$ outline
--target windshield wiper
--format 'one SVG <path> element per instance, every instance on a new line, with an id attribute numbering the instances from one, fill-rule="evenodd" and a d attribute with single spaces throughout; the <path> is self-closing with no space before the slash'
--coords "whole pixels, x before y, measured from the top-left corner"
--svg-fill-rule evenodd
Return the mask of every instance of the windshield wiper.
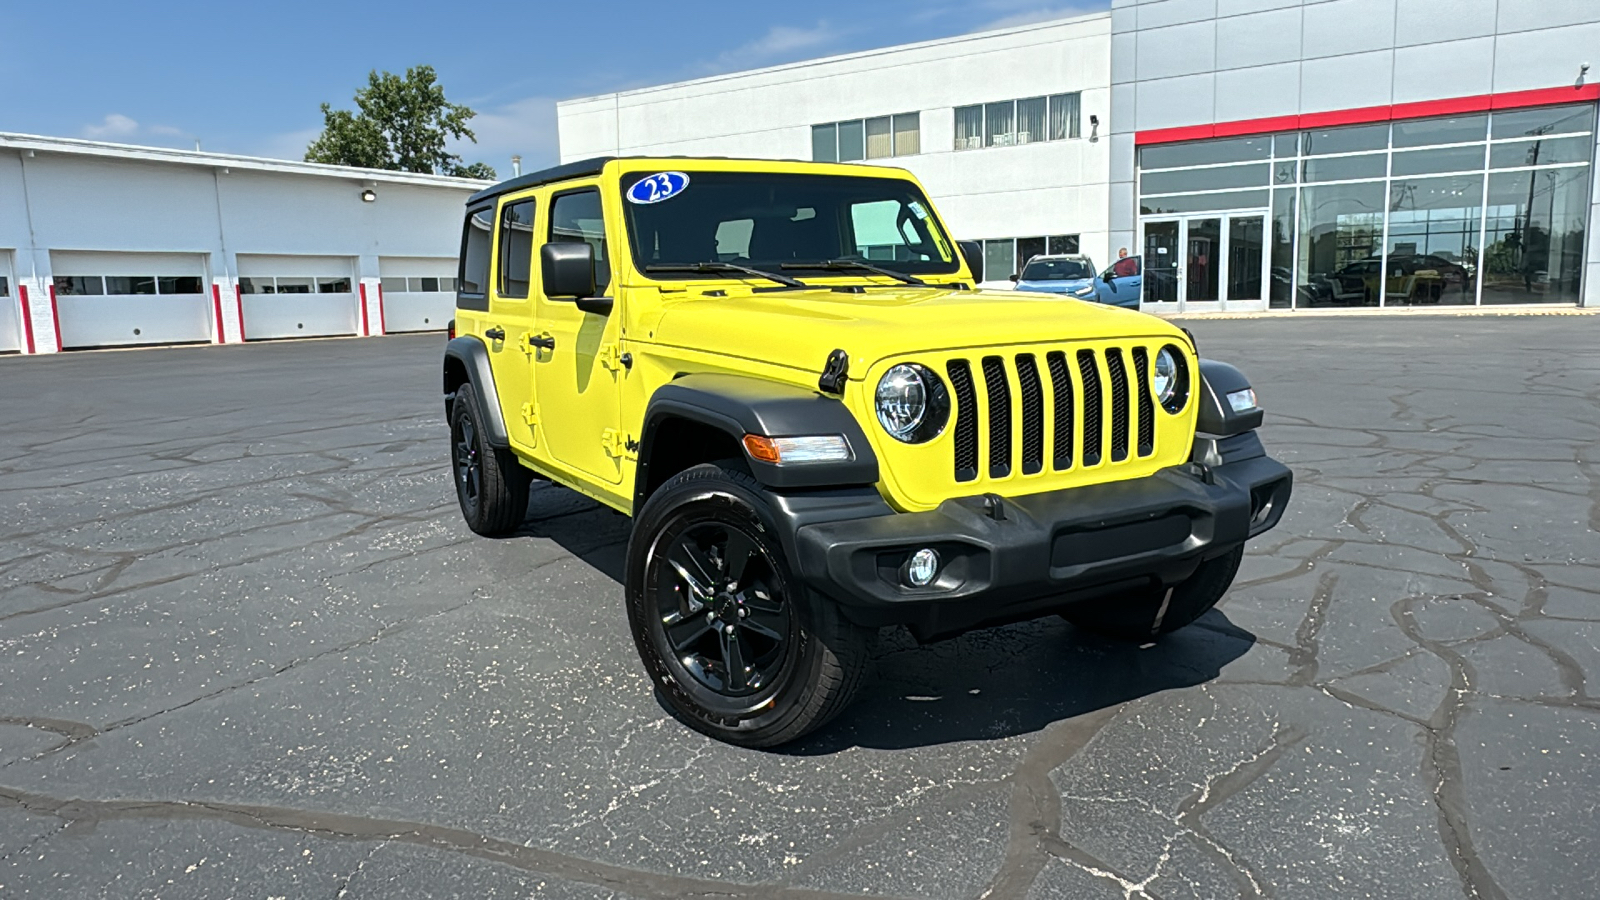
<path id="1" fill-rule="evenodd" d="M 811 269 L 831 271 L 852 270 L 866 271 L 895 279 L 909 285 L 926 286 L 926 282 L 912 275 L 880 267 L 860 260 L 844 259 L 834 259 L 811 263 L 783 263 L 780 268 L 789 269 Z"/>
<path id="2" fill-rule="evenodd" d="M 652 264 L 644 267 L 644 272 L 679 272 L 705 274 L 736 272 L 767 279 L 787 287 L 796 288 L 806 288 L 810 286 L 797 279 L 779 273 L 775 273 L 731 263 L 706 261 L 688 264 Z"/>

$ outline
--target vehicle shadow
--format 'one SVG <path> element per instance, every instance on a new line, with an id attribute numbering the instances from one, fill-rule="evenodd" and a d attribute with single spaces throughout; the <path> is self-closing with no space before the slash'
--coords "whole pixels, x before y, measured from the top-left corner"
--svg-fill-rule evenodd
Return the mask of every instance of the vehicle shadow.
<path id="1" fill-rule="evenodd" d="M 855 703 L 817 733 L 774 752 L 801 756 L 826 755 L 853 747 L 900 749 L 963 741 L 992 740 L 1035 732 L 1052 724 L 1163 691 L 1199 685 L 1215 679 L 1224 666 L 1243 656 L 1255 642 L 1255 636 L 1233 624 L 1221 611 L 1215 609 L 1190 626 L 1145 645 L 1105 639 L 1053 617 L 976 631 L 953 639 L 920 646 L 904 628 L 885 628 L 877 633 L 866 683 Z M 534 487 L 527 519 L 515 535 L 550 539 L 616 583 L 615 608 L 622 619 L 621 585 L 631 520 L 573 492 L 543 483 Z"/>

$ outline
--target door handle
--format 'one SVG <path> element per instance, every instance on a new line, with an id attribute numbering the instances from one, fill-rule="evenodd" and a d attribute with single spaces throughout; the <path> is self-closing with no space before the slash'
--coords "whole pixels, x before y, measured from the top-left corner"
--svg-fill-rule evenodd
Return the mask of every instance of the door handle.
<path id="1" fill-rule="evenodd" d="M 498 342 L 503 342 L 506 335 L 503 328 L 496 326 L 485 330 L 484 336 Z"/>
<path id="2" fill-rule="evenodd" d="M 547 333 L 537 335 L 529 335 L 526 340 L 531 347 L 547 350 L 554 350 L 556 346 L 555 338 Z"/>

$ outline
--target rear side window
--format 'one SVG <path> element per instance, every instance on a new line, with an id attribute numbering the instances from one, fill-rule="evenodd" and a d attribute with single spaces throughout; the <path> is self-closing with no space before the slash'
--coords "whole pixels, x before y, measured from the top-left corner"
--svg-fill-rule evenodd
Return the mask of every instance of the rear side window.
<path id="1" fill-rule="evenodd" d="M 492 208 L 469 210 L 464 229 L 459 274 L 458 307 L 487 310 L 487 288 L 489 280 L 494 212 Z"/>
<path id="2" fill-rule="evenodd" d="M 553 200 L 550 213 L 550 243 L 586 242 L 595 249 L 595 283 L 597 293 L 604 294 L 609 284 L 610 272 L 600 195 L 597 190 L 585 190 L 556 196 Z"/>
<path id="3" fill-rule="evenodd" d="M 505 205 L 501 218 L 499 259 L 500 265 L 498 294 L 504 298 L 525 298 L 529 295 L 535 204 L 532 199 Z"/>

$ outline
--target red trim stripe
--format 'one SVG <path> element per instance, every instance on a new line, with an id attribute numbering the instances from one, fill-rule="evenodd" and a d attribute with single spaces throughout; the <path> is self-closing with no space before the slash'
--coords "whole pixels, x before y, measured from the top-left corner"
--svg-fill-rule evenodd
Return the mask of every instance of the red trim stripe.
<path id="1" fill-rule="evenodd" d="M 361 323 L 361 336 L 370 336 L 370 331 L 367 309 L 367 296 L 366 287 L 364 282 L 358 282 L 360 301 Z"/>
<path id="2" fill-rule="evenodd" d="M 37 352 L 34 338 L 31 312 L 29 304 L 28 289 L 26 284 L 18 283 L 18 294 L 21 305 L 23 331 L 25 336 L 26 352 L 32 354 Z"/>
<path id="3" fill-rule="evenodd" d="M 52 284 L 48 286 L 48 295 L 50 303 L 52 319 L 54 325 L 56 350 L 60 351 L 64 349 L 64 344 L 59 321 L 59 314 L 55 288 Z"/>
<path id="4" fill-rule="evenodd" d="M 220 284 L 213 282 L 214 319 L 216 328 L 217 343 L 222 344 L 227 343 L 224 320 L 223 322 L 220 292 Z"/>
<path id="5" fill-rule="evenodd" d="M 1496 110 L 1600 101 L 1600 83 L 1586 85 L 1481 95 L 1380 106 L 1141 131 L 1135 134 L 1135 144 L 1141 146 L 1223 137 L 1231 137 L 1449 115 L 1458 115 Z"/>
<path id="6" fill-rule="evenodd" d="M 242 300 L 242 293 L 238 282 L 234 282 L 233 289 L 235 296 L 236 309 L 238 321 L 240 328 L 240 336 L 241 342 L 247 340 L 245 326 L 245 319 L 243 315 Z"/>
<path id="7" fill-rule="evenodd" d="M 378 306 L 378 316 L 379 334 L 386 334 L 386 317 L 384 305 L 384 295 L 380 280 L 377 286 Z"/>

